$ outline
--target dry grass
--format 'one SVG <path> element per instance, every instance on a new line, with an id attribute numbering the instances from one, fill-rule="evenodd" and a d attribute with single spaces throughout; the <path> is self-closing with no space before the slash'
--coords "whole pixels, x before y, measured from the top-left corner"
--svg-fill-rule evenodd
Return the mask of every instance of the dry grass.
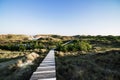
<path id="1" fill-rule="evenodd" d="M 23 60 L 21 59 L 17 61 L 16 66 L 17 67 L 21 67 L 23 63 Z"/>
<path id="2" fill-rule="evenodd" d="M 104 53 L 94 54 L 95 55 L 89 54 L 84 54 L 72 55 L 60 56 L 58 57 L 57 55 L 56 62 L 57 76 L 57 80 L 119 80 L 120 78 L 120 67 L 119 63 L 120 57 L 120 51 L 118 51 L 114 50 L 116 51 L 109 51 Z"/>
<path id="3" fill-rule="evenodd" d="M 37 57 L 38 59 L 39 55 L 33 52 L 34 53 L 29 54 L 25 56 L 27 60 L 29 60 L 34 61 Z"/>
<path id="4" fill-rule="evenodd" d="M 42 54 L 38 55 L 38 54 L 33 52 L 33 53 L 28 54 L 25 56 L 19 59 L 7 61 L 7 62 L 0 63 L 0 73 L 1 71 L 0 76 L 0 80 L 29 80 L 30 77 L 32 73 L 43 59 L 45 56 L 45 54 Z"/>
<path id="5" fill-rule="evenodd" d="M 16 59 L 21 57 L 25 55 L 31 53 L 29 52 L 24 52 L 16 51 L 12 51 L 0 50 L 0 62 L 3 62 L 8 61 L 12 59 Z"/>
<path id="6" fill-rule="evenodd" d="M 3 41 L 17 41 L 20 40 L 18 41 L 28 40 L 30 38 L 26 35 L 19 35 L 11 34 L 8 34 L 4 35 L 0 35 L 0 40 Z"/>

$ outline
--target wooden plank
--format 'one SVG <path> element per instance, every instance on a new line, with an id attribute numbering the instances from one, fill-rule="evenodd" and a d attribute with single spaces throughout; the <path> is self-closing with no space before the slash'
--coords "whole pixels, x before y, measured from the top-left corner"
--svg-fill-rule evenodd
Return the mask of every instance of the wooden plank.
<path id="1" fill-rule="evenodd" d="M 55 63 L 55 59 L 54 50 L 50 50 L 48 54 L 39 66 L 33 74 L 30 79 L 31 80 L 56 80 L 56 74 Z"/>

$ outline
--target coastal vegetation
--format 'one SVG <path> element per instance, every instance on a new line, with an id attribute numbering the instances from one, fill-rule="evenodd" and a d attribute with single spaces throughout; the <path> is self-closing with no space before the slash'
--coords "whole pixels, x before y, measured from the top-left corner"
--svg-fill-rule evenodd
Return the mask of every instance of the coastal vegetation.
<path id="1" fill-rule="evenodd" d="M 106 36 L 97 35 L 99 36 L 93 36 L 87 35 L 89 36 L 82 35 L 70 36 L 50 35 L 37 35 L 30 37 L 32 36 L 20 35 L 15 35 L 9 34 L 7 35 L 0 35 L 0 80 L 29 80 L 32 74 L 45 57 L 50 49 L 55 49 L 55 54 L 56 70 L 56 74 L 57 80 L 100 80 L 98 79 L 105 80 L 119 80 L 120 78 L 119 59 L 120 61 L 120 36 L 111 36 L 113 35 Z"/>

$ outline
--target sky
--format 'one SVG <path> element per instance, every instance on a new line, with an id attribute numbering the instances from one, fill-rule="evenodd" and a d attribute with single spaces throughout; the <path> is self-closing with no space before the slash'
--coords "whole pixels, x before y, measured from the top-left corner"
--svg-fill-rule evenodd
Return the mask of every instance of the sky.
<path id="1" fill-rule="evenodd" d="M 0 34 L 25 34 L 29 35 L 42 34 L 48 34 L 67 35 L 120 35 L 120 0 L 0 0 Z"/>

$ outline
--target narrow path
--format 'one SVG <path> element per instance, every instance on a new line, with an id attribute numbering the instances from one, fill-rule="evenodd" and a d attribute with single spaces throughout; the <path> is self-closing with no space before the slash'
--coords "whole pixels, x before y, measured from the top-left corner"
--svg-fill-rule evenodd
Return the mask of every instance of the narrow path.
<path id="1" fill-rule="evenodd" d="M 71 40 L 63 44 L 62 45 L 62 46 L 66 45 L 74 41 L 72 40 Z"/>
<path id="2" fill-rule="evenodd" d="M 39 66 L 33 74 L 30 79 L 31 80 L 56 80 L 56 73 L 55 64 L 55 60 L 54 49 L 50 50 L 48 54 Z"/>

